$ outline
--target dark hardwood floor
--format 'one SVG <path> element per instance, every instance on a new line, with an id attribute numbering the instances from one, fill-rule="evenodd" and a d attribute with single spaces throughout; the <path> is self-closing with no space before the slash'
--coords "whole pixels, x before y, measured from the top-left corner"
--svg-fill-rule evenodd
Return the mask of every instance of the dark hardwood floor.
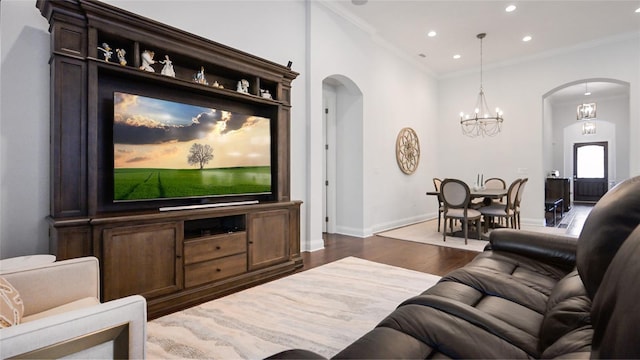
<path id="1" fill-rule="evenodd" d="M 441 276 L 464 265 L 474 258 L 478 253 L 470 251 L 430 245 L 409 241 L 399 240 L 375 236 L 360 238 L 336 234 L 323 234 L 325 248 L 314 252 L 303 252 L 302 256 L 304 264 L 302 271 L 328 263 L 345 257 L 352 256 L 368 260 L 404 268 L 433 274 Z"/>
<path id="2" fill-rule="evenodd" d="M 346 257 L 351 256 L 386 264 L 441 276 L 453 270 L 463 266 L 474 258 L 478 254 L 475 252 L 424 244 L 376 236 L 360 238 L 336 234 L 323 234 L 325 248 L 314 252 L 305 252 L 301 254 L 304 262 L 303 271 Z M 564 214 L 563 218 L 559 219 L 556 226 L 561 227 L 566 227 L 568 235 L 578 236 L 593 205 L 575 204 L 571 210 Z"/>

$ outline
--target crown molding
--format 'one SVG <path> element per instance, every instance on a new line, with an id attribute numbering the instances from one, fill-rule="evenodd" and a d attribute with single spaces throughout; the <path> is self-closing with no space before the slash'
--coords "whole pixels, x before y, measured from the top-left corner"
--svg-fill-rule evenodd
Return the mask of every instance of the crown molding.
<path id="1" fill-rule="evenodd" d="M 438 75 L 426 64 L 418 59 L 417 60 L 417 55 L 410 54 L 394 45 L 380 36 L 376 28 L 356 15 L 351 12 L 342 5 L 335 1 L 325 0 L 308 0 L 329 10 L 370 36 L 374 42 L 395 55 L 410 63 L 428 75 L 435 77 Z"/>

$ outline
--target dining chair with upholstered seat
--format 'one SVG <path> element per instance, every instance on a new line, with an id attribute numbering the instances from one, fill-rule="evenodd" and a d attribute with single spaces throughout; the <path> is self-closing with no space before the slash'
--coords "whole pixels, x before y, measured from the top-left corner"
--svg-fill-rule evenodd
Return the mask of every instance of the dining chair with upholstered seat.
<path id="1" fill-rule="evenodd" d="M 507 227 L 515 228 L 515 223 L 516 219 L 515 214 L 515 208 L 518 190 L 522 179 L 515 179 L 508 188 L 506 199 L 506 203 L 494 203 L 490 205 L 482 207 L 478 209 L 485 219 L 485 232 L 488 231 L 488 226 L 491 221 L 492 225 L 496 218 L 504 218 Z"/>
<path id="2" fill-rule="evenodd" d="M 517 192 L 515 204 L 515 214 L 516 226 L 514 226 L 518 229 L 521 229 L 520 212 L 520 207 L 522 196 L 525 186 L 528 181 L 528 178 L 522 178 Z"/>
<path id="3" fill-rule="evenodd" d="M 438 203 L 438 226 L 437 231 L 440 232 L 441 222 L 441 218 L 443 210 L 443 206 L 440 193 L 437 197 Z M 437 178 L 433 178 L 433 182 L 435 189 L 435 190 L 439 194 L 442 181 L 441 179 Z"/>
<path id="4" fill-rule="evenodd" d="M 443 206 L 443 216 L 444 222 L 443 237 L 443 241 L 446 241 L 446 230 L 447 218 L 451 223 L 454 219 L 462 221 L 465 244 L 467 244 L 468 235 L 469 221 L 475 221 L 478 235 L 478 239 L 480 239 L 481 231 L 481 224 L 482 214 L 477 210 L 469 208 L 471 196 L 469 186 L 462 181 L 457 179 L 446 179 L 441 182 L 440 193 Z"/>
<path id="5" fill-rule="evenodd" d="M 485 179 L 484 186 L 485 189 L 498 189 L 502 190 L 507 189 L 507 185 L 504 179 L 493 177 L 486 180 Z M 505 198 L 507 196 L 503 196 L 497 199 L 493 199 L 488 197 L 483 198 L 480 202 L 482 204 L 473 208 L 478 209 L 483 206 L 488 206 L 496 203 L 500 203 L 504 204 Z M 502 219 L 499 220 L 502 221 Z"/>

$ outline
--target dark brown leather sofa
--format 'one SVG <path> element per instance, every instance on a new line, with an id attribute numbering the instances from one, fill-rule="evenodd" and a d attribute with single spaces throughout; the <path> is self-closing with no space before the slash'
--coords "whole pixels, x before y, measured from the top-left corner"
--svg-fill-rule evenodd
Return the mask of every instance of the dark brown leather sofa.
<path id="1" fill-rule="evenodd" d="M 339 359 L 515 358 L 640 358 L 640 177 L 635 177 L 620 184 L 606 194 L 592 210 L 578 239 L 523 231 L 502 229 L 492 232 L 488 248 L 467 265 L 444 276 L 435 286 L 404 302 L 373 329 L 333 357 Z M 309 351 L 297 349 L 276 354 L 270 358 L 290 359 L 297 358 L 313 359 L 322 357 Z"/>

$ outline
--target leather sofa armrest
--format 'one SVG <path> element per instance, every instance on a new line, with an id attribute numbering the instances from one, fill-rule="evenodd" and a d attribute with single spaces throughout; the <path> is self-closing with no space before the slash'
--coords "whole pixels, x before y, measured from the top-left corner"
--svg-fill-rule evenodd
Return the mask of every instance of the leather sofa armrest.
<path id="1" fill-rule="evenodd" d="M 575 267 L 576 263 L 576 255 L 578 238 L 567 236 L 534 232 L 521 230 L 507 229 L 498 229 L 491 232 L 489 238 L 490 244 L 486 250 L 501 251 L 508 252 L 529 257 L 550 264 L 564 267 L 568 269 Z"/>
<path id="2" fill-rule="evenodd" d="M 18 292 L 24 304 L 24 316 L 30 316 L 84 298 L 93 298 L 100 299 L 99 288 L 99 268 L 98 259 L 94 257 L 84 257 L 59 261 L 32 268 L 6 272 L 2 274 Z"/>
<path id="3" fill-rule="evenodd" d="M 146 325 L 147 319 L 145 298 L 139 295 L 134 295 L 93 306 L 67 312 L 0 329 L 0 347 L 2 351 L 2 358 L 10 358 L 18 356 L 24 356 L 28 358 L 59 358 L 73 354 L 77 358 L 119 358 L 144 359 L 146 355 Z"/>
<path id="4" fill-rule="evenodd" d="M 302 349 L 289 349 L 291 350 L 286 350 L 270 356 L 264 359 L 267 360 L 326 360 L 326 358 L 314 352 Z"/>

